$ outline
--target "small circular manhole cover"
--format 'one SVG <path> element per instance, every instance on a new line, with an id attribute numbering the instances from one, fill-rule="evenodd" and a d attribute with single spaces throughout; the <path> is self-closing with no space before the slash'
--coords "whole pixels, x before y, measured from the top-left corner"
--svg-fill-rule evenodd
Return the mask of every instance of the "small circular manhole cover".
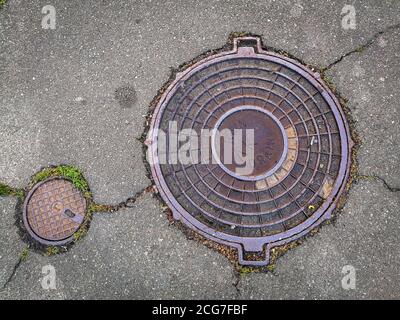
<path id="1" fill-rule="evenodd" d="M 72 241 L 74 233 L 78 230 L 84 221 L 87 205 L 86 201 L 81 192 L 77 190 L 71 182 L 67 180 L 59 178 L 52 178 L 36 185 L 27 196 L 24 205 L 23 220 L 26 228 L 31 236 L 40 243 L 46 245 L 64 245 Z"/>
<path id="2" fill-rule="evenodd" d="M 268 265 L 270 249 L 290 242 L 306 234 L 323 221 L 330 218 L 349 175 L 351 140 L 346 119 L 338 101 L 318 75 L 292 59 L 262 50 L 260 38 L 246 37 L 234 39 L 233 49 L 207 57 L 179 73 L 161 97 L 153 116 L 147 141 L 152 172 L 158 190 L 173 212 L 174 217 L 205 237 L 238 249 L 239 263 L 251 265 Z M 240 156 L 236 157 L 234 150 L 233 162 L 226 159 L 232 153 L 221 140 L 216 140 L 216 134 L 222 135 L 222 131 L 234 131 L 252 129 L 254 136 L 252 145 L 242 136 Z M 247 145 L 253 146 L 252 171 L 241 170 Z M 204 137 L 203 132 L 210 132 L 211 143 L 200 149 L 198 141 Z M 197 139 L 181 139 L 180 134 L 185 131 Z M 190 161 L 183 161 L 179 156 L 183 147 Z M 204 161 L 204 153 L 212 153 L 212 161 Z M 254 259 L 246 253 L 258 253 L 263 259 Z"/>

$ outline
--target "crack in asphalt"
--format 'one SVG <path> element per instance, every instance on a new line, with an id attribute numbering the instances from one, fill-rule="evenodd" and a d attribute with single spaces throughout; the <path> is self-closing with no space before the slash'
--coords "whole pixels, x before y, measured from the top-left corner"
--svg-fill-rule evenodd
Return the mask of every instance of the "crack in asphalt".
<path id="1" fill-rule="evenodd" d="M 24 263 L 25 259 L 21 257 L 20 256 L 17 262 L 14 266 L 13 270 L 9 277 L 6 281 L 2 287 L 0 291 L 1 291 L 5 290 L 8 285 L 10 284 L 14 277 L 18 269 L 22 263 L 23 261 Z"/>
<path id="2" fill-rule="evenodd" d="M 375 175 L 360 175 L 355 178 L 358 180 L 369 180 L 378 181 L 382 182 L 384 187 L 391 192 L 400 192 L 400 187 L 393 187 L 383 178 L 379 176 Z"/>
<path id="3" fill-rule="evenodd" d="M 359 53 L 361 52 L 375 43 L 379 36 L 392 30 L 396 29 L 400 27 L 400 23 L 397 24 L 393 25 L 392 25 L 376 33 L 365 43 L 351 51 L 348 52 L 339 57 L 338 59 L 331 63 L 327 66 L 323 68 L 322 67 L 322 72 L 324 72 L 328 70 L 334 66 L 335 65 L 339 63 L 344 59 L 349 56 L 355 53 Z"/>
<path id="4" fill-rule="evenodd" d="M 241 280 L 241 276 L 239 272 L 235 271 L 234 272 L 234 277 L 235 281 L 234 281 L 233 285 L 236 291 L 236 299 L 238 299 L 241 297 L 241 293 L 242 294 L 240 289 L 239 286 Z"/>
<path id="5" fill-rule="evenodd" d="M 136 194 L 117 205 L 113 206 L 106 206 L 110 208 L 111 209 L 107 211 L 109 212 L 116 212 L 122 209 L 131 208 L 133 207 L 137 200 L 138 200 L 145 195 L 145 194 L 154 192 L 154 187 L 153 185 L 149 185 L 136 193 Z M 11 273 L 1 288 L 0 291 L 4 291 L 14 278 L 14 277 L 22 263 L 25 261 L 25 257 L 19 257 L 18 261 L 16 262 Z"/>
<path id="6" fill-rule="evenodd" d="M 122 209 L 131 208 L 133 207 L 137 200 L 138 200 L 145 195 L 145 194 L 154 192 L 154 187 L 153 185 L 149 185 L 136 193 L 136 194 L 115 206 L 110 206 L 111 208 L 110 212 L 116 212 Z"/>
<path id="7" fill-rule="evenodd" d="M 392 25 L 376 33 L 363 44 L 356 48 L 342 55 L 337 59 L 325 67 L 321 68 L 323 73 L 342 61 L 346 58 L 356 53 L 360 53 L 367 48 L 373 45 L 380 36 L 392 30 L 394 30 L 400 27 L 400 23 Z M 132 196 L 128 198 L 124 201 L 116 205 L 105 205 L 110 209 L 106 212 L 117 212 L 123 209 L 132 208 L 134 207 L 137 201 L 147 194 L 155 191 L 153 183 L 143 188 Z M 356 177 L 357 180 L 367 180 L 380 181 L 387 190 L 391 192 L 400 192 L 400 187 L 393 187 L 382 177 L 375 175 L 361 175 Z M 15 264 L 12 271 L 0 290 L 0 291 L 4 291 L 13 280 L 19 268 L 25 260 L 22 256 L 18 260 Z M 240 286 L 242 279 L 242 275 L 238 272 L 234 272 L 234 280 L 232 284 L 236 291 L 236 299 L 240 299 L 242 295 L 242 291 L 239 286 Z M 141 136 L 145 136 L 147 130 L 144 130 L 144 134 Z M 9 196 L 13 194 L 8 194 L 4 196 Z"/>

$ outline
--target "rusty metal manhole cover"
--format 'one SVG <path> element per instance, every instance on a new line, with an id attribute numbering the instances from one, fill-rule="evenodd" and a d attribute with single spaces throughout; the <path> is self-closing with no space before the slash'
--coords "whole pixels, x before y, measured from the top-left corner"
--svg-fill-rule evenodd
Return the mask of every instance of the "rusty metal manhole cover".
<path id="1" fill-rule="evenodd" d="M 147 142 L 152 173 L 158 190 L 173 212 L 174 217 L 205 237 L 237 249 L 240 264 L 268 265 L 270 249 L 290 242 L 306 234 L 323 221 L 330 218 L 349 175 L 351 140 L 346 119 L 338 101 L 319 76 L 293 59 L 263 50 L 260 39 L 251 37 L 234 39 L 233 49 L 207 57 L 178 74 L 162 96 L 154 112 Z M 222 148 L 216 156 L 214 150 L 217 144 L 211 139 L 210 152 L 214 161 L 199 161 L 199 145 L 192 139 L 186 151 L 192 161 L 188 163 L 170 161 L 186 141 L 172 141 L 174 134 L 186 130 L 192 135 L 201 135 L 202 130 L 219 130 L 254 129 L 254 160 L 252 173 L 238 173 L 239 162 L 224 162 Z M 263 259 L 251 259 L 247 253 L 258 253 Z M 165 133 L 160 144 L 161 132 Z"/>
<path id="2" fill-rule="evenodd" d="M 24 224 L 30 235 L 38 242 L 45 245 L 63 245 L 72 241 L 74 233 L 78 230 L 84 221 L 87 205 L 86 201 L 81 192 L 77 190 L 71 182 L 67 180 L 59 178 L 52 178 L 36 185 L 28 195 L 25 201 L 24 206 L 23 218 Z"/>

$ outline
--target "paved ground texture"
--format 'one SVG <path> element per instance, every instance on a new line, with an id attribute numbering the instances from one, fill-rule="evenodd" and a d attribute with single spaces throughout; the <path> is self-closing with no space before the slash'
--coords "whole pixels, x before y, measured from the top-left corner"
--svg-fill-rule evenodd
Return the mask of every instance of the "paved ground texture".
<path id="1" fill-rule="evenodd" d="M 341 10 L 349 1 L 288 1 L 208 1 L 48 0 L 9 0 L 0 10 L 0 181 L 14 187 L 24 187 L 35 172 L 48 165 L 71 164 L 82 169 L 89 180 L 96 202 L 114 204 L 125 200 L 150 184 L 142 160 L 142 147 L 139 141 L 149 104 L 161 86 L 170 77 L 170 70 L 206 51 L 224 45 L 231 32 L 244 31 L 262 35 L 265 44 L 288 52 L 309 64 L 325 68 L 326 75 L 341 94 L 346 97 L 362 142 L 358 156 L 359 174 L 365 176 L 354 184 L 346 204 L 335 223 L 324 227 L 321 232 L 278 259 L 274 272 L 264 273 L 237 274 L 234 267 L 225 257 L 186 237 L 180 230 L 169 224 L 158 202 L 148 194 L 139 198 L 133 207 L 113 214 L 95 214 L 89 233 L 65 254 L 48 257 L 30 251 L 27 256 L 15 223 L 17 200 L 11 197 L 0 197 L 0 299 L 183 298 L 241 298 L 264 299 L 400 298 L 400 250 L 398 245 L 400 228 L 400 167 L 399 163 L 400 113 L 400 2 L 396 0 L 352 0 L 356 14 L 355 29 L 343 30 Z M 42 7 L 49 4 L 56 8 L 56 29 L 42 30 Z M 343 269 L 347 265 L 355 268 L 356 288 L 347 290 L 342 287 Z M 48 265 L 54 266 L 56 273 L 56 289 L 43 290 L 42 283 Z"/>

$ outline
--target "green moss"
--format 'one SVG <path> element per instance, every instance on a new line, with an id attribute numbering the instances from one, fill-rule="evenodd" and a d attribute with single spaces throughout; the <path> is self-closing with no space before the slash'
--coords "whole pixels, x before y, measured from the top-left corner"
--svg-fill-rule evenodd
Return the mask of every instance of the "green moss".
<path id="1" fill-rule="evenodd" d="M 83 238 L 87 234 L 92 217 L 94 212 L 98 213 L 111 212 L 114 210 L 114 206 L 98 204 L 90 200 L 85 219 L 82 225 L 77 232 L 74 233 L 74 240 L 75 242 Z"/>
<path id="2" fill-rule="evenodd" d="M 0 183 L 0 196 L 15 196 L 21 198 L 23 198 L 25 194 L 23 190 L 17 189 L 12 188 L 7 185 Z"/>
<path id="3" fill-rule="evenodd" d="M 4 6 L 7 1 L 8 0 L 0 0 L 0 9 Z"/>
<path id="4" fill-rule="evenodd" d="M 63 177 L 69 179 L 79 191 L 81 191 L 87 198 L 91 198 L 92 196 L 90 192 L 89 186 L 82 172 L 77 168 L 73 166 L 67 165 L 61 165 L 61 166 L 46 168 L 34 175 L 31 182 L 32 186 L 49 178 L 54 177 Z"/>
<path id="5" fill-rule="evenodd" d="M 74 240 L 75 242 L 80 240 L 81 239 L 86 235 L 88 230 L 86 228 L 82 228 L 82 226 L 78 231 L 74 233 Z"/>
<path id="6" fill-rule="evenodd" d="M 237 272 L 242 276 L 253 273 L 266 272 L 274 272 L 276 267 L 274 263 L 272 263 L 264 267 L 250 266 L 244 266 L 237 264 L 236 267 Z"/>
<path id="7" fill-rule="evenodd" d="M 91 202 L 87 210 L 84 221 L 79 229 L 75 232 L 73 236 L 74 238 L 74 242 L 76 242 L 84 238 L 86 235 L 89 229 L 89 228 L 93 215 L 94 212 L 99 212 L 101 211 L 95 210 L 93 210 L 99 206 L 100 205 L 94 204 L 96 203 Z"/>
<path id="8" fill-rule="evenodd" d="M 20 258 L 23 263 L 24 260 L 25 262 L 28 257 L 29 251 L 29 247 L 26 247 L 26 249 L 25 247 L 21 253 Z"/>
<path id="9" fill-rule="evenodd" d="M 49 256 L 55 255 L 59 254 L 60 250 L 59 248 L 54 246 L 49 246 L 51 247 L 47 247 L 46 250 L 46 255 Z"/>
<path id="10" fill-rule="evenodd" d="M 4 184 L 0 183 L 0 196 L 7 196 L 12 195 L 13 189 L 8 186 Z"/>
<path id="11" fill-rule="evenodd" d="M 335 92 L 336 90 L 336 86 L 334 85 L 332 77 L 324 73 L 323 72 L 322 78 L 323 80 L 330 89 Z"/>
<path id="12" fill-rule="evenodd" d="M 273 272 L 274 272 L 276 267 L 275 268 L 275 264 L 270 264 L 266 267 L 268 271 Z"/>
<path id="13" fill-rule="evenodd" d="M 237 269 L 240 275 L 245 275 L 249 274 L 253 272 L 253 268 L 241 266 L 239 265 Z"/>
<path id="14" fill-rule="evenodd" d="M 365 46 L 361 46 L 359 47 L 358 47 L 354 50 L 359 53 L 360 53 L 364 51 L 365 50 Z"/>
<path id="15" fill-rule="evenodd" d="M 115 209 L 113 206 L 109 205 L 98 204 L 94 202 L 92 202 L 89 207 L 88 210 L 89 213 L 98 213 L 111 212 Z"/>

